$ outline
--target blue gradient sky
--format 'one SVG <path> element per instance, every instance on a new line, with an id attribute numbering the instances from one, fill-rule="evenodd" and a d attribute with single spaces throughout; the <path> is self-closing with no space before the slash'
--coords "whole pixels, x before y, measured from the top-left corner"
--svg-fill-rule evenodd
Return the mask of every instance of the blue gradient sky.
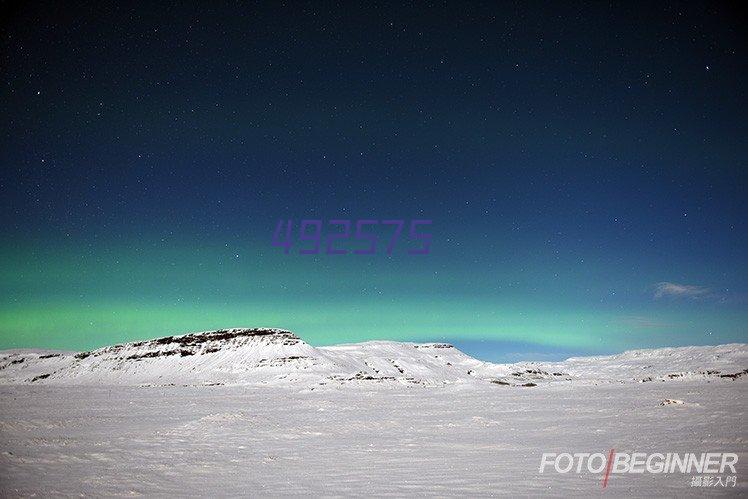
<path id="1" fill-rule="evenodd" d="M 452 341 L 479 357 L 494 359 L 612 352 L 641 347 L 747 341 L 746 199 L 745 50 L 739 22 L 727 6 L 555 5 L 351 6 L 345 10 L 315 3 L 240 7 L 233 4 L 124 5 L 104 2 L 81 5 L 74 16 L 68 7 L 27 5 L 11 10 L 3 27 L 0 156 L 0 347 L 48 347 L 78 349 L 174 333 L 237 325 L 286 327 L 313 344 L 379 339 Z M 431 254 L 407 255 L 405 242 L 390 255 L 299 255 L 297 244 L 287 256 L 270 242 L 279 219 L 433 219 Z"/>

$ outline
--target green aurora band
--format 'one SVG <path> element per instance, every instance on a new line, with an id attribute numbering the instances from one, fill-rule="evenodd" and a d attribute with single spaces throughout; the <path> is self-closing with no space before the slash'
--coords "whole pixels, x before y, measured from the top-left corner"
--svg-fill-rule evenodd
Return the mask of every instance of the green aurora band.
<path id="1" fill-rule="evenodd" d="M 283 255 L 267 242 L 256 241 L 244 252 L 239 241 L 220 244 L 190 244 L 154 239 L 148 246 L 134 247 L 114 242 L 78 247 L 72 244 L 47 245 L 27 243 L 2 248 L 2 300 L 0 304 L 0 348 L 30 347 L 81 350 L 127 341 L 234 326 L 271 326 L 293 330 L 311 345 L 323 345 L 370 340 L 515 342 L 582 352 L 612 352 L 632 348 L 741 341 L 744 336 L 745 313 L 739 308 L 703 303 L 701 307 L 653 300 L 646 283 L 634 284 L 610 300 L 586 300 L 576 289 L 605 289 L 594 281 L 601 272 L 587 271 L 587 281 L 543 286 L 544 278 L 529 271 L 451 263 L 450 255 L 387 257 Z"/>

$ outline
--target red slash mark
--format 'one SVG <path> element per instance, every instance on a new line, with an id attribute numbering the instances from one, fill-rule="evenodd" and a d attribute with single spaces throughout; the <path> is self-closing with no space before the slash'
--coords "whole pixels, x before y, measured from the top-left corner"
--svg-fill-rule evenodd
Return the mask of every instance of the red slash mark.
<path id="1" fill-rule="evenodd" d="M 611 470 L 612 469 L 613 461 L 615 454 L 615 450 L 611 449 L 609 453 L 608 460 L 604 477 L 602 484 L 602 489 L 606 488 Z"/>

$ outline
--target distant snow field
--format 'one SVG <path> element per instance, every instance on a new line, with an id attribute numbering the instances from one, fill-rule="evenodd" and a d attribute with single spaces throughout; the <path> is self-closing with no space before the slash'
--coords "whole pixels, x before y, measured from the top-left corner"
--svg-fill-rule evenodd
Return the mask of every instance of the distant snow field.
<path id="1" fill-rule="evenodd" d="M 315 349 L 288 331 L 273 329 L 228 329 L 127 344 L 81 353 L 19 350 L 0 352 L 0 496 L 98 495 L 325 496 L 358 495 L 391 496 L 595 495 L 606 494 L 642 497 L 715 494 L 745 496 L 748 491 L 748 428 L 745 423 L 748 404 L 748 344 L 631 351 L 608 357 L 575 358 L 556 363 L 490 364 L 473 359 L 449 345 L 376 342 Z M 612 473 L 603 491 L 603 474 L 588 471 L 557 473 L 551 464 L 540 474 L 542 453 L 609 453 L 610 449 L 623 453 L 735 453 L 739 457 L 736 473 L 706 475 L 702 473 Z"/>

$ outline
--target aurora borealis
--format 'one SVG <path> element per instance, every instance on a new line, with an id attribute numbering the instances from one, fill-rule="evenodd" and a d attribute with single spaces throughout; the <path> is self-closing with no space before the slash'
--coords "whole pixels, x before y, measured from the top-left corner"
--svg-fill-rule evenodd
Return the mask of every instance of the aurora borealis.
<path id="1" fill-rule="evenodd" d="M 680 6 L 676 8 L 609 5 L 547 6 L 547 13 L 530 21 L 523 6 L 359 6 L 346 12 L 314 3 L 263 7 L 210 4 L 124 6 L 105 3 L 83 4 L 75 16 L 61 6 L 27 4 L 9 13 L 3 26 L 0 173 L 0 348 L 24 347 L 86 349 L 118 342 L 231 326 L 272 326 L 291 329 L 313 345 L 380 339 L 452 342 L 490 361 L 515 354 L 563 356 L 647 347 L 748 341 L 748 303 L 745 108 L 746 59 L 739 26 L 726 7 Z M 432 219 L 430 255 L 313 255 L 285 254 L 270 242 L 278 219 Z"/>

